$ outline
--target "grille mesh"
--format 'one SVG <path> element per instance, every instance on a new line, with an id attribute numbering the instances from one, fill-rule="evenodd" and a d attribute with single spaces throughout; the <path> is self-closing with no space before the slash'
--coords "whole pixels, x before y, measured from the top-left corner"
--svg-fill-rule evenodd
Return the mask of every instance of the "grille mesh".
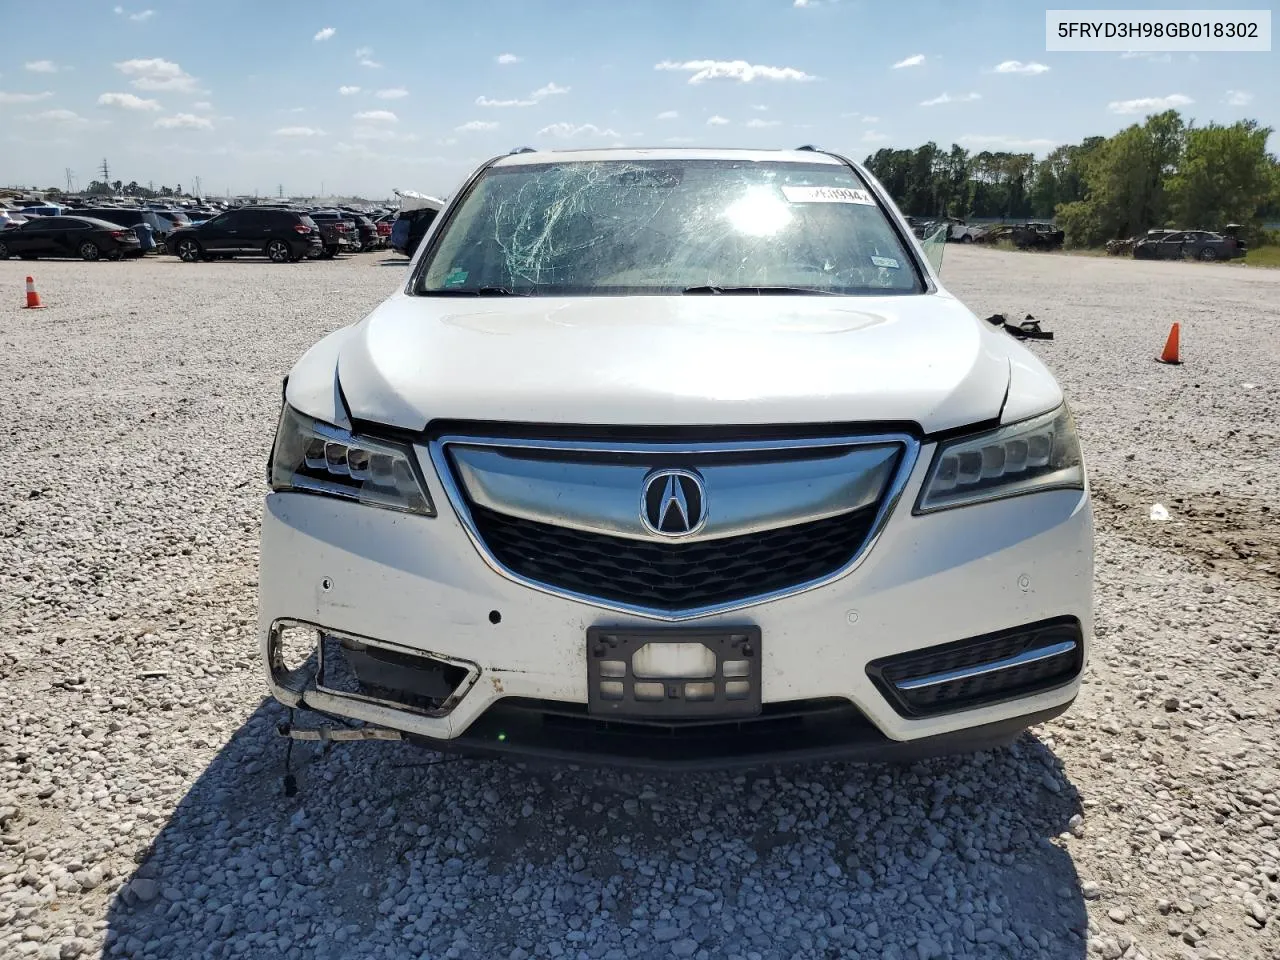
<path id="1" fill-rule="evenodd" d="M 593 597 L 665 610 L 675 610 L 736 601 L 791 587 L 834 573 L 853 558 L 865 541 L 876 514 L 875 507 L 812 522 L 762 532 L 691 543 L 668 543 L 634 540 L 566 528 L 506 515 L 473 504 L 470 508 L 477 531 L 497 560 L 517 575 L 554 587 Z"/>

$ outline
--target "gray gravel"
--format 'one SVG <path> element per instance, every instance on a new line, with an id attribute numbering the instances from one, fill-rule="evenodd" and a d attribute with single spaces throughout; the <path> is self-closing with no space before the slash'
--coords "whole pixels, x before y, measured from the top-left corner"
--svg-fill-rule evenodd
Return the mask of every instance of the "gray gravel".
<path id="1" fill-rule="evenodd" d="M 404 260 L 370 255 L 320 264 L 0 263 L 0 406 L 9 476 L 0 505 L 0 957 L 745 957 L 1273 958 L 1280 955 L 1280 698 L 1275 673 L 1280 641 L 1280 453 L 1280 273 L 1233 266 L 1147 263 L 949 248 L 943 275 L 978 312 L 1034 313 L 1059 339 L 1036 346 L 1067 386 L 1086 445 L 1097 502 L 1099 644 L 1077 707 L 1006 751 L 899 767 L 828 764 L 755 774 L 661 777 L 468 761 L 429 766 L 435 755 L 392 743 L 299 748 L 301 792 L 281 797 L 282 750 L 255 662 L 256 542 L 265 463 L 284 371 L 318 336 L 369 309 L 402 278 Z M 1173 319 L 1183 321 L 1184 367 L 1152 363 Z M 49 308 L 37 313 L 18 309 L 29 267 Z M 1171 517 L 1151 521 L 1157 501 Z"/>

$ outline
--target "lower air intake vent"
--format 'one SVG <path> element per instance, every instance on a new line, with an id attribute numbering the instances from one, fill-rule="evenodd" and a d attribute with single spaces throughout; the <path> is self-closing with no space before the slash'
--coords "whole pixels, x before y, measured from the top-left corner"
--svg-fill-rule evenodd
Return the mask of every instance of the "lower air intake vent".
<path id="1" fill-rule="evenodd" d="M 868 665 L 868 675 L 900 714 L 918 717 L 966 709 L 1038 693 L 1064 684 L 1076 678 L 1083 665 L 1083 641 L 1079 621 L 1074 618 L 1060 618 L 878 660 Z"/>

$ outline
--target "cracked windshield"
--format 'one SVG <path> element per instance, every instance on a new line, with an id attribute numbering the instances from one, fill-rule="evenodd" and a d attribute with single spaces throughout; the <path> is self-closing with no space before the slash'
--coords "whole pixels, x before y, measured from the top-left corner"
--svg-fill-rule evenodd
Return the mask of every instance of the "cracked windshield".
<path id="1" fill-rule="evenodd" d="M 698 160 L 655 160 L 643 162 L 601 161 L 498 165 L 485 172 L 446 225 L 418 289 L 428 295 L 597 295 L 770 292 L 858 295 L 915 293 L 921 290 L 920 276 L 904 245 L 863 181 L 844 165 Z"/>

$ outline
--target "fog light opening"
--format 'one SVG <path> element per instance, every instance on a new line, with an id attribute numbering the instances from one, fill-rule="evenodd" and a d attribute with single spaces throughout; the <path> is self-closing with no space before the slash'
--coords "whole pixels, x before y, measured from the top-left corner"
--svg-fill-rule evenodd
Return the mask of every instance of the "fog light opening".
<path id="1" fill-rule="evenodd" d="M 269 645 L 269 660 L 272 678 L 277 685 L 296 693 L 303 693 L 317 672 L 319 632 L 314 626 L 278 620 L 272 627 Z"/>

